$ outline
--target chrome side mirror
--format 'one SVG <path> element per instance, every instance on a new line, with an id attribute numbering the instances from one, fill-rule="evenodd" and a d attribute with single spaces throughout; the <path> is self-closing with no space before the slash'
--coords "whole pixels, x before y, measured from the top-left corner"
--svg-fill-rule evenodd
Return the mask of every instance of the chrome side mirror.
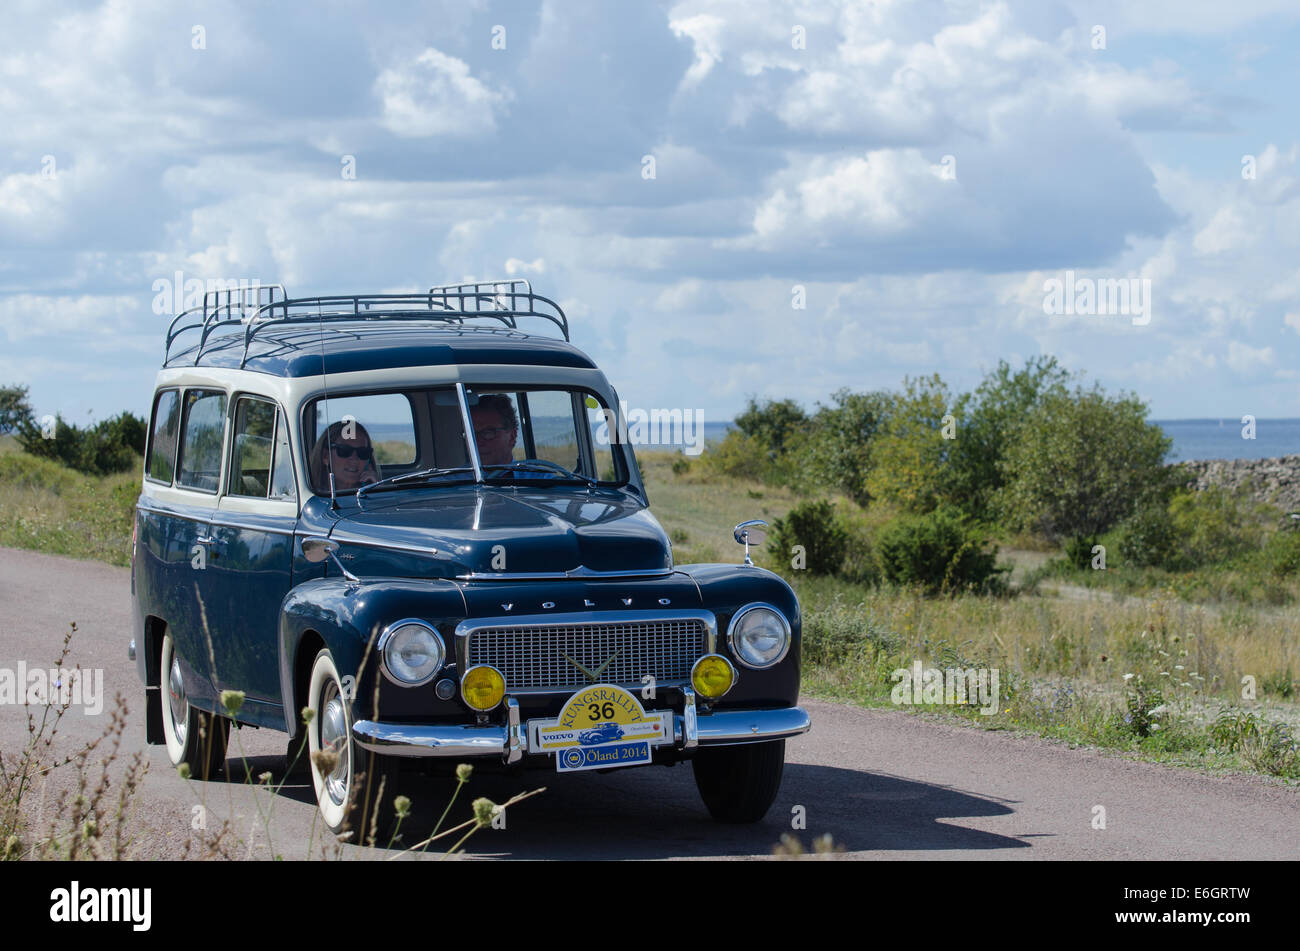
<path id="1" fill-rule="evenodd" d="M 752 566 L 753 562 L 750 555 L 750 545 L 762 545 L 766 537 L 766 530 L 769 524 L 762 520 L 748 520 L 735 526 L 733 536 L 736 542 L 745 546 L 745 565 Z"/>
<path id="2" fill-rule="evenodd" d="M 358 581 L 359 579 L 345 568 L 336 556 L 339 546 L 337 542 L 324 536 L 307 536 L 302 541 L 302 549 L 304 557 L 310 562 L 315 564 L 324 562 L 327 558 L 332 560 L 345 578 L 350 581 Z"/>

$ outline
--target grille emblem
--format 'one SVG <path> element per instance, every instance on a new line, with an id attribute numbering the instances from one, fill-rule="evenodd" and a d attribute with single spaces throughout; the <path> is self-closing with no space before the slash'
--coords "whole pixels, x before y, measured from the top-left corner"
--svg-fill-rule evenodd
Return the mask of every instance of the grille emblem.
<path id="1" fill-rule="evenodd" d="M 502 603 L 501 607 L 507 612 L 511 611 L 513 607 L 513 603 Z"/>
<path id="2" fill-rule="evenodd" d="M 660 598 L 657 602 L 661 605 L 666 606 L 670 604 L 670 599 L 666 598 Z"/>
<path id="3" fill-rule="evenodd" d="M 599 666 L 595 672 L 591 671 L 567 654 L 562 652 L 562 656 L 572 664 L 593 683 L 597 682 L 600 676 L 604 671 L 621 652 L 621 648 L 613 653 L 606 661 Z"/>
<path id="4" fill-rule="evenodd" d="M 550 601 L 542 602 L 543 609 L 553 609 L 555 606 L 555 602 Z"/>
<path id="5" fill-rule="evenodd" d="M 588 607 L 595 607 L 595 602 L 589 599 L 584 599 L 584 605 Z"/>
<path id="6" fill-rule="evenodd" d="M 622 603 L 626 606 L 631 606 L 633 598 L 622 598 Z"/>

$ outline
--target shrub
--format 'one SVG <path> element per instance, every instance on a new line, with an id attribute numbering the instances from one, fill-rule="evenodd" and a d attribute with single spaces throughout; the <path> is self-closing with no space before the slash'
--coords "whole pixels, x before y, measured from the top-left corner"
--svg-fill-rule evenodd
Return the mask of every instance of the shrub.
<path id="1" fill-rule="evenodd" d="M 1263 544 L 1263 508 L 1252 502 L 1243 494 L 1230 492 L 1217 485 L 1198 491 L 1183 491 L 1175 495 L 1169 504 L 1169 513 L 1174 531 L 1179 539 L 1184 560 L 1194 566 L 1217 564 L 1259 549 Z"/>
<path id="2" fill-rule="evenodd" d="M 1144 506 L 1119 525 L 1117 550 L 1124 562 L 1146 567 L 1165 567 L 1171 570 L 1179 570 L 1177 551 L 1177 531 L 1166 505 L 1158 502 Z"/>
<path id="3" fill-rule="evenodd" d="M 806 413 L 794 400 L 788 399 L 779 401 L 769 400 L 759 404 L 754 397 L 748 397 L 746 409 L 735 418 L 735 423 L 740 432 L 767 447 L 774 456 L 780 456 L 788 450 L 791 437 L 805 426 L 808 418 Z"/>
<path id="4" fill-rule="evenodd" d="M 775 519 L 767 550 L 783 565 L 790 562 L 794 545 L 804 548 L 805 568 L 811 574 L 835 574 L 840 571 L 849 548 L 850 539 L 849 532 L 840 524 L 833 504 L 825 500 L 808 500 L 798 504 L 783 518 Z"/>
<path id="5" fill-rule="evenodd" d="M 127 411 L 84 429 L 56 417 L 50 438 L 30 417 L 19 424 L 18 440 L 23 449 L 32 455 L 58 461 L 69 467 L 90 475 L 106 475 L 127 470 L 136 465 L 145 448 L 147 428 L 143 419 Z"/>
<path id="6" fill-rule="evenodd" d="M 886 580 L 899 584 L 919 584 L 925 591 L 933 593 L 969 589 L 998 590 L 1004 569 L 996 567 L 996 547 L 986 552 L 987 536 L 975 526 L 967 523 L 956 509 L 945 507 L 923 515 L 902 516 L 888 523 L 877 538 L 877 550 L 881 572 Z"/>
<path id="7" fill-rule="evenodd" d="M 1001 467 L 1007 482 L 998 504 L 1016 527 L 1035 528 L 1053 539 L 1095 538 L 1167 489 L 1169 477 L 1162 462 L 1172 443 L 1159 427 L 1146 421 L 1147 407 L 1135 396 L 1109 397 L 1098 386 L 1091 390 L 1057 391 L 1047 395 L 1019 428 Z"/>
<path id="8" fill-rule="evenodd" d="M 1269 539 L 1263 550 L 1265 560 L 1272 574 L 1278 577 L 1288 577 L 1300 572 L 1300 531 L 1292 530 L 1275 532 Z"/>
<path id="9" fill-rule="evenodd" d="M 761 481 L 770 474 L 772 466 L 768 448 L 760 439 L 732 429 L 721 442 L 710 445 L 700 458 L 699 463 L 703 468 L 713 474 L 733 478 Z"/>

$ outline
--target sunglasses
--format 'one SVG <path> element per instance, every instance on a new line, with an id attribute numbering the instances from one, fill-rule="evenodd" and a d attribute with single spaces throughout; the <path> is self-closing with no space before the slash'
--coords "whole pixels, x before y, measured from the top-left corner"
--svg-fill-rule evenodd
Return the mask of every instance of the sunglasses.
<path id="1" fill-rule="evenodd" d="M 373 447 L 353 447 L 335 443 L 332 447 L 335 454 L 344 459 L 350 458 L 355 454 L 363 461 L 370 461 L 373 456 Z"/>

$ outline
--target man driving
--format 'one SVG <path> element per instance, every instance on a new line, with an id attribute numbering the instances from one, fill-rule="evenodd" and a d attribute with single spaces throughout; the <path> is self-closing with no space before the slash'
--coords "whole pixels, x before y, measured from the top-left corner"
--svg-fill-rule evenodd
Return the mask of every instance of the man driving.
<path id="1" fill-rule="evenodd" d="M 518 418 L 509 397 L 503 394 L 486 394 L 479 396 L 477 404 L 471 408 L 471 415 L 480 461 L 483 466 L 508 465 L 514 461 L 513 454 L 518 432 Z"/>

